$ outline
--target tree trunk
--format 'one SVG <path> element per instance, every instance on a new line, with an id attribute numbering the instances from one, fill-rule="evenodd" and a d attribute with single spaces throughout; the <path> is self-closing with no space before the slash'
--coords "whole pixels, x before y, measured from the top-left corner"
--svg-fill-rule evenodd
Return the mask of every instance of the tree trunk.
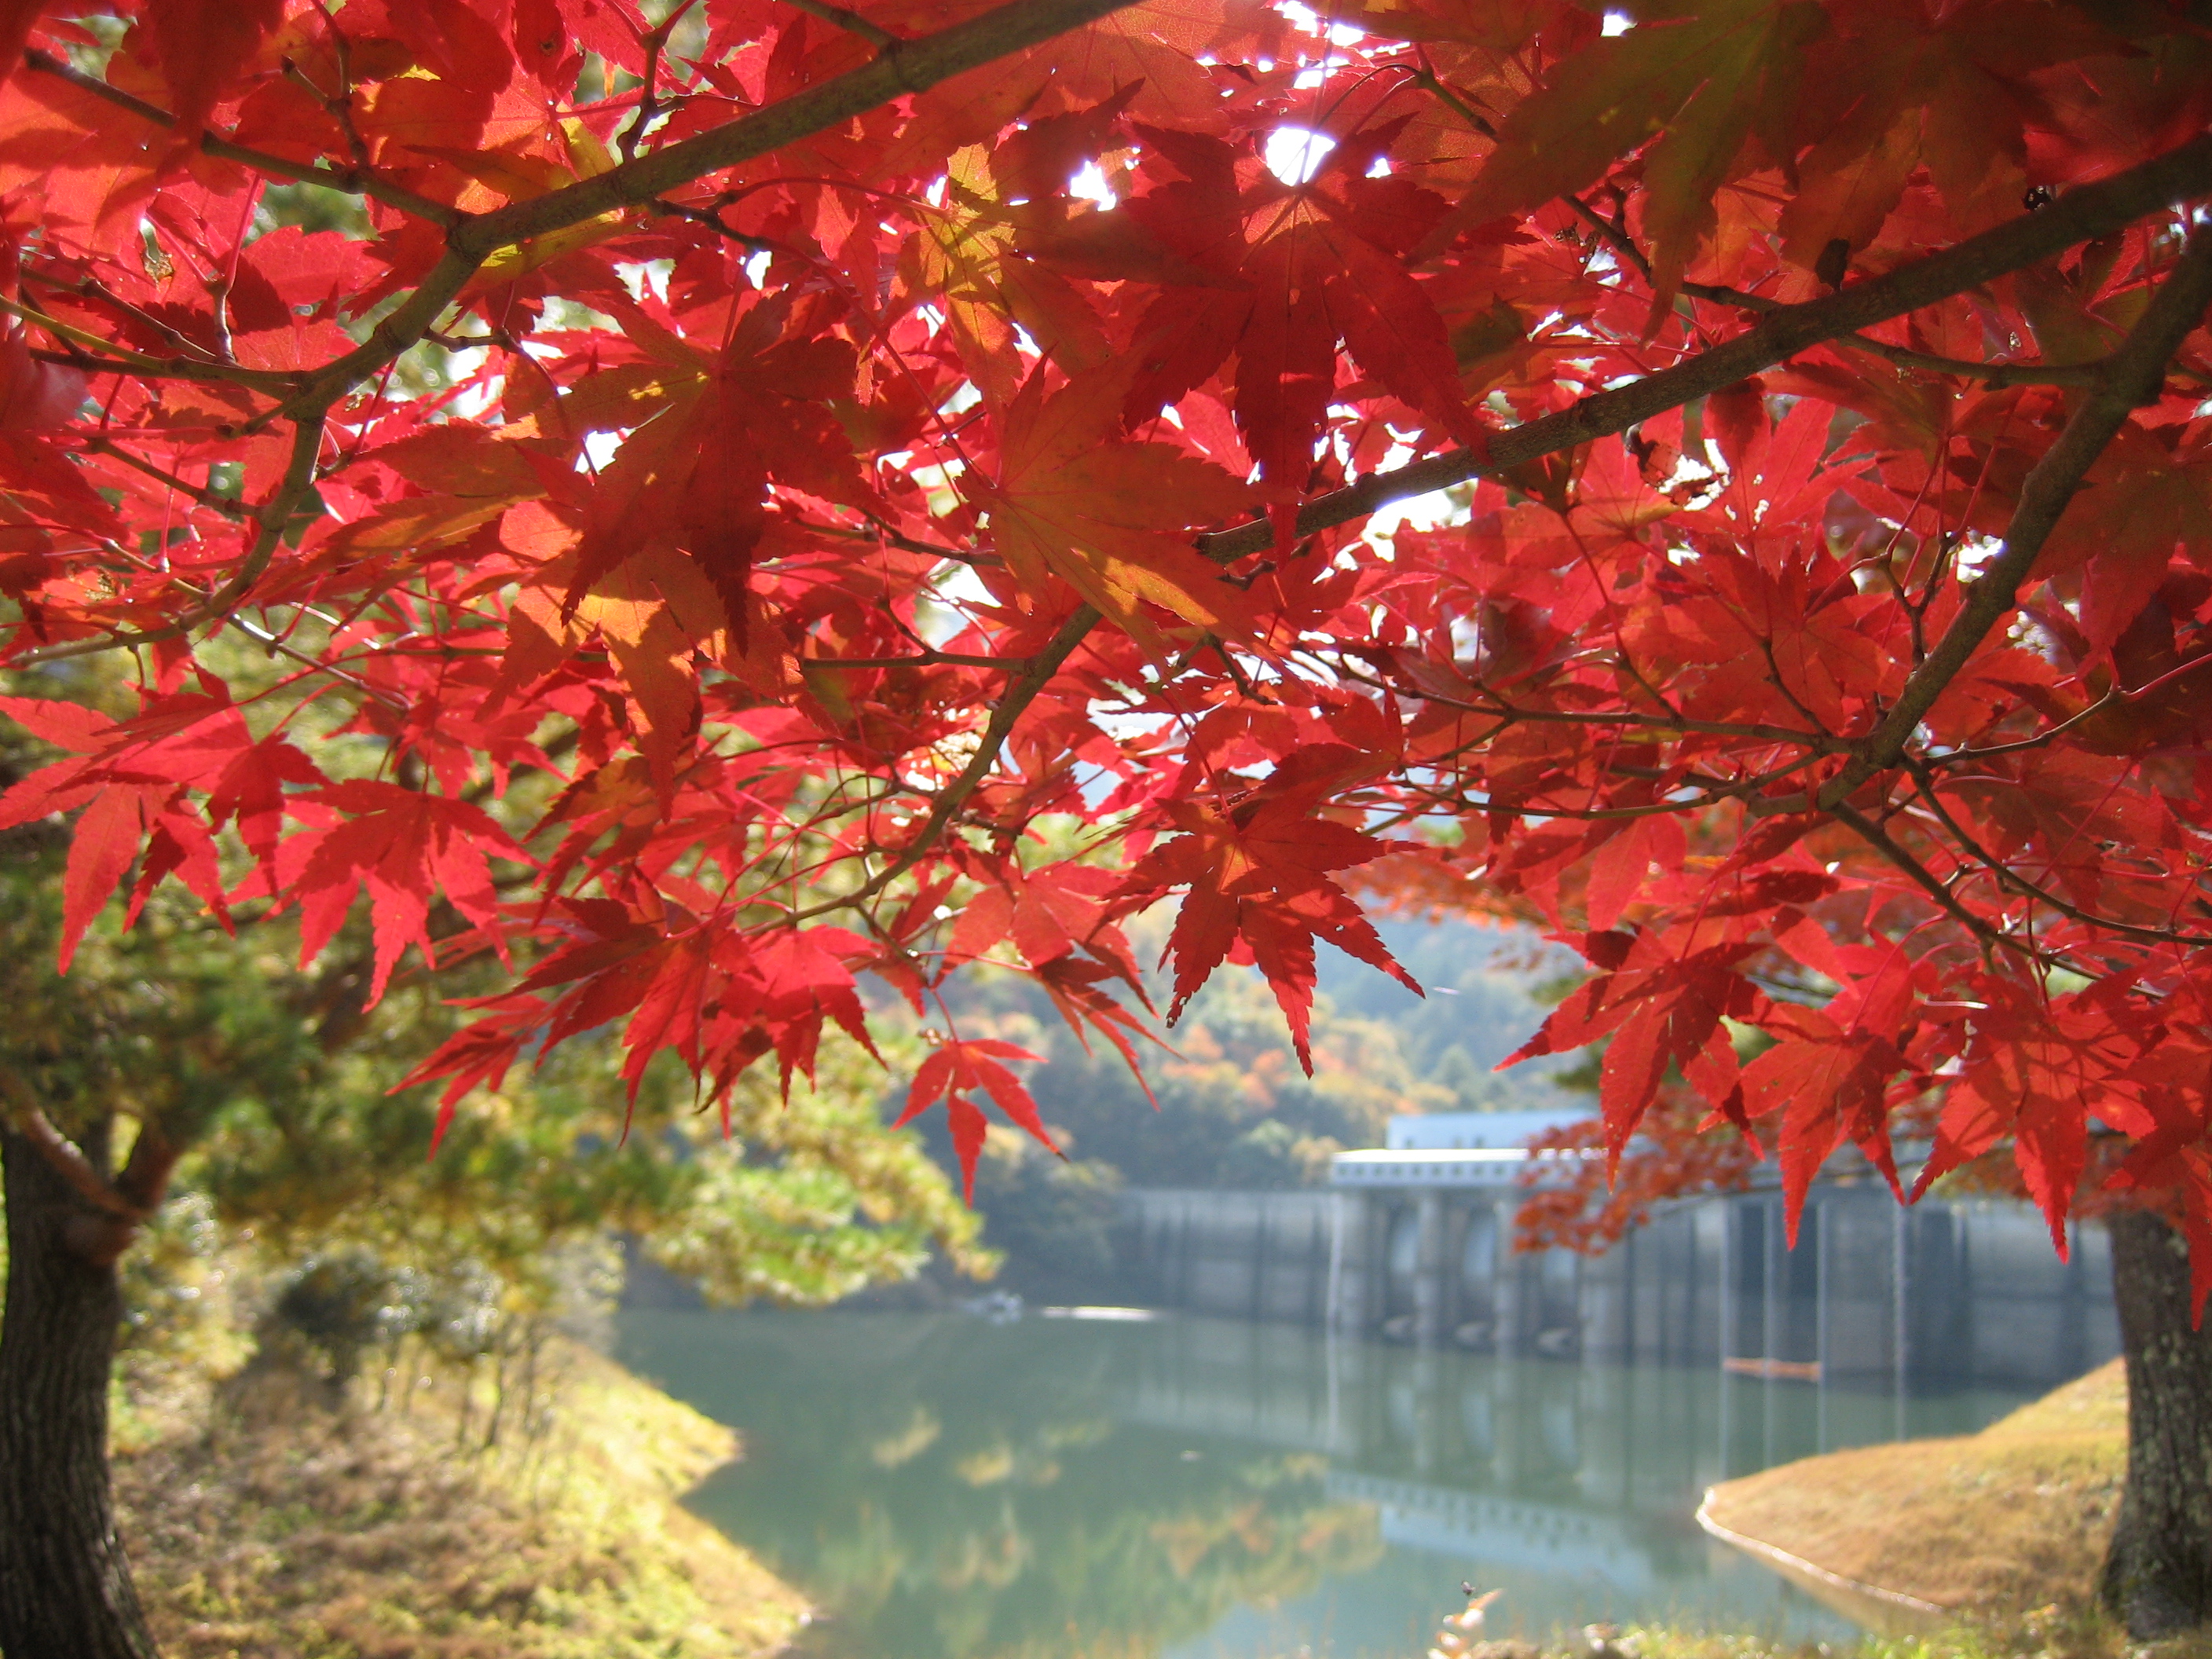
<path id="1" fill-rule="evenodd" d="M 2129 1413 L 2128 1467 L 2118 1522 L 2102 1577 L 2103 1599 L 2137 1639 L 2154 1639 L 2201 1625 L 2212 1616 L 2212 1328 L 2192 1328 L 2191 1281 L 2185 1244 L 2163 1219 L 2147 1212 L 2127 1212 L 2110 1220 L 2116 1303 L 2127 1370 Z"/>
<path id="2" fill-rule="evenodd" d="M 113 1521 L 107 1459 L 107 1398 L 122 1305 L 114 1259 L 129 1233 L 82 1196 L 33 1140 L 10 1129 L 0 1128 L 0 1164 L 3 1164 L 8 1250 L 5 1315 L 0 1321 L 0 1652 L 9 1659 L 153 1659 L 156 1650 L 147 1631 Z"/>

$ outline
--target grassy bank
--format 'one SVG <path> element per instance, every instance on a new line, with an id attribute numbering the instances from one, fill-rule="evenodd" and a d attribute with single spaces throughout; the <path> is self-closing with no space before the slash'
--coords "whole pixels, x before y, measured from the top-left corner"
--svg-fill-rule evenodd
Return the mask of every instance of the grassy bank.
<path id="1" fill-rule="evenodd" d="M 1793 1650 L 1753 1634 L 1667 1627 L 1591 1628 L 1579 1640 L 1548 1645 L 1482 1639 L 1480 1620 L 1445 1620 L 1429 1659 L 2212 1659 L 2212 1638 L 2191 1636 L 2148 1646 L 2133 1642 L 2095 1604 L 2096 1583 L 2126 1467 L 2125 1374 L 2118 1360 L 2014 1413 L 1976 1435 L 1881 1444 L 1805 1459 L 1714 1487 L 1701 1514 L 1822 1598 L 1875 1630 L 1847 1651 L 1825 1643 Z"/>
<path id="2" fill-rule="evenodd" d="M 1970 1437 L 1875 1445 L 1807 1459 L 1716 1486 L 1704 1513 L 1717 1525 L 1838 1579 L 1942 1613 L 1969 1612 L 1999 1617 L 2046 1605 L 2073 1606 L 2089 1600 L 2114 1518 L 2126 1461 L 2126 1380 L 2117 1360 Z"/>
<path id="3" fill-rule="evenodd" d="M 736 1547 L 679 1508 L 678 1496 L 738 1450 L 731 1433 L 579 1345 L 556 1340 L 529 1398 L 510 1401 L 498 1444 L 485 1445 L 494 1404 L 488 1379 L 415 1366 L 332 1401 L 319 1380 L 278 1367 L 207 1389 L 185 1379 L 135 1391 L 120 1419 L 116 1473 L 121 1519 L 153 1627 L 171 1659 L 750 1659 L 784 1646 L 807 1616 L 803 1601 Z"/>

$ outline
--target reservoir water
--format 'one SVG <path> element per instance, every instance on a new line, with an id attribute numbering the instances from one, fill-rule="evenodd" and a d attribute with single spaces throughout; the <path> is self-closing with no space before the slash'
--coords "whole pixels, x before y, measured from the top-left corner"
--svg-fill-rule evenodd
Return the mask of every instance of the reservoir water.
<path id="1" fill-rule="evenodd" d="M 745 1438 L 745 1455 L 702 1484 L 690 1505 L 811 1596 L 829 1615 L 807 1639 L 811 1659 L 1418 1659 L 1464 1582 L 1506 1592 L 1491 1611 L 1488 1633 L 1537 1635 L 1590 1623 L 1664 1620 L 1808 1639 L 1850 1637 L 1853 1627 L 1752 1561 L 1705 1537 L 1692 1515 L 1710 1484 L 1824 1449 L 1910 1436 L 1972 1432 L 2033 1392 L 1959 1385 L 1920 1398 L 1693 1366 L 1496 1357 L 1339 1340 L 1297 1326 L 1080 1310 L 997 1323 L 967 1314 L 629 1311 L 617 1327 L 620 1359 Z"/>

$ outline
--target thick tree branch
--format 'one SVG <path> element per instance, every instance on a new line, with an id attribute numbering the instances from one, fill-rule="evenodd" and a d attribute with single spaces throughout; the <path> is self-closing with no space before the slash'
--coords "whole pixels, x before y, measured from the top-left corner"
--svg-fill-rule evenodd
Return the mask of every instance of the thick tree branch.
<path id="1" fill-rule="evenodd" d="M 13 1077 L 0 1081 L 0 1091 L 11 1103 L 8 1125 L 33 1146 L 42 1158 L 85 1202 L 104 1215 L 130 1224 L 143 1221 L 149 1212 L 137 1207 L 100 1173 L 74 1142 L 61 1133 L 39 1107 L 29 1102 L 27 1091 Z"/>
<path id="2" fill-rule="evenodd" d="M 757 112 L 623 164 L 592 179 L 474 218 L 455 228 L 450 241 L 456 250 L 482 260 L 498 249 L 641 204 L 710 173 L 758 157 L 904 95 L 919 93 L 961 74 L 1038 45 L 1133 5 L 1137 0 L 1013 0 L 956 27 L 888 46 L 867 64 L 827 80 Z"/>
<path id="3" fill-rule="evenodd" d="M 149 1217 L 159 1208 L 167 1194 L 168 1181 L 185 1149 L 172 1140 L 152 1119 L 141 1119 L 138 1133 L 124 1168 L 112 1184 L 117 1194 L 139 1218 Z"/>
<path id="4" fill-rule="evenodd" d="M 447 251 L 401 305 L 375 326 L 368 340 L 316 373 L 281 404 L 246 424 L 250 433 L 285 419 L 299 423 L 290 470 L 262 512 L 262 531 L 238 573 L 204 605 L 165 629 L 63 643 L 25 653 L 14 660 L 23 665 L 171 639 L 226 615 L 265 570 L 292 514 L 311 487 L 323 416 L 343 397 L 428 334 L 490 257 L 502 249 L 641 204 L 708 173 L 757 157 L 884 104 L 1036 45 L 1133 4 L 1136 0 L 1014 0 L 962 26 L 887 48 L 868 64 L 832 78 L 753 114 L 620 166 L 586 181 L 487 214 L 450 220 Z M 100 90 L 105 85 L 38 52 L 33 65 Z M 134 110 L 150 120 L 168 118 L 151 105 Z"/>
<path id="5" fill-rule="evenodd" d="M 1611 434 L 1775 366 L 1797 352 L 1964 292 L 2171 207 L 2185 198 L 2212 192 L 2212 134 L 2122 173 L 2069 191 L 2052 204 L 1869 282 L 1853 284 L 1826 298 L 1771 312 L 1746 333 L 1673 368 L 1584 398 L 1572 408 L 1494 434 L 1486 458 L 1459 448 L 1364 480 L 1308 502 L 1297 516 L 1297 534 L 1304 536 L 1367 516 L 1385 505 L 1491 474 Z M 1224 563 L 1272 545 L 1273 529 L 1263 520 L 1200 538 L 1201 550 Z"/>
<path id="6" fill-rule="evenodd" d="M 2136 408 L 2157 401 L 2167 362 L 2212 305 L 2212 232 L 2199 230 L 2129 337 L 2111 359 L 2105 385 L 2085 398 L 2053 445 L 2027 477 L 2001 552 L 1966 591 L 1964 607 L 1924 660 L 1914 670 L 1898 701 L 1880 726 L 1858 745 L 1859 754 L 1817 793 L 1816 804 L 1824 810 L 1846 798 L 1875 773 L 1897 764 L 1917 726 L 1990 629 L 2012 610 L 2038 556 L 2094 462 L 2111 443 Z"/>

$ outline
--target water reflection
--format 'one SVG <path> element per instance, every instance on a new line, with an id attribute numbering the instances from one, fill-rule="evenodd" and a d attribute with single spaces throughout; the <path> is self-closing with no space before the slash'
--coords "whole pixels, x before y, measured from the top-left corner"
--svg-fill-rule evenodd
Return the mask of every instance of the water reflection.
<path id="1" fill-rule="evenodd" d="M 1178 1318 L 1138 1325 L 1030 1319 L 1001 1327 L 954 1315 L 639 1312 L 622 1321 L 622 1358 L 748 1437 L 748 1457 L 708 1480 L 692 1506 L 833 1610 L 815 1644 L 825 1659 L 1244 1659 L 1295 1652 L 1413 1659 L 1463 1577 L 1507 1589 L 1492 1628 L 1534 1632 L 1593 1620 L 1681 1617 L 1807 1637 L 1845 1634 L 1832 1616 L 1699 1534 L 1690 1516 L 1704 1486 L 1811 1449 L 1890 1437 L 1899 1428 L 1899 1401 L 1707 1370 L 1505 1359 L 1326 1340 L 1302 1328 Z M 1967 1432 L 2016 1401 L 1986 1389 L 1904 1404 L 1907 1433 Z"/>

